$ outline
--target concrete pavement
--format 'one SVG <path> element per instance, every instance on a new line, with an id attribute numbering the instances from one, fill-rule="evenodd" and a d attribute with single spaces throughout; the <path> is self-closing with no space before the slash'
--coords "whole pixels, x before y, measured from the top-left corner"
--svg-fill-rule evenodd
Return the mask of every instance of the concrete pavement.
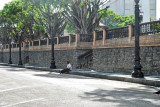
<path id="1" fill-rule="evenodd" d="M 114 80 L 128 82 L 136 83 L 140 84 L 153 86 L 160 87 L 160 76 L 146 76 L 143 78 L 132 78 L 130 74 L 119 73 L 103 72 L 96 71 L 92 70 L 87 70 L 73 69 L 71 73 L 69 74 L 79 75 L 91 77 L 105 79 Z M 6 63 L 0 63 L 0 65 L 7 66 L 18 67 L 30 69 L 40 70 L 44 71 L 55 72 L 59 72 L 61 70 L 63 69 L 51 69 L 47 67 L 40 67 L 28 65 L 19 66 L 15 64 L 10 64 L 10 65 Z"/>
<path id="2" fill-rule="evenodd" d="M 54 72 L 50 73 L 42 70 L 42 71 L 38 70 L 22 68 L 6 66 L 0 66 L 0 107 L 160 107 L 159 99 L 160 101 L 160 96 L 153 94 L 159 87 L 150 86 L 132 83 L 126 82 L 116 81 L 104 79 L 93 78 L 84 76 L 65 74 L 61 74 Z"/>

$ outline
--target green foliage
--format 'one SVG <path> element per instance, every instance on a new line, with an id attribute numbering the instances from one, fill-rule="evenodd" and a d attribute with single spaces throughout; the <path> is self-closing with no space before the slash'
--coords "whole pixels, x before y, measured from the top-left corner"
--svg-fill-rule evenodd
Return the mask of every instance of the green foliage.
<path id="1" fill-rule="evenodd" d="M 99 13 L 103 16 L 101 22 L 106 25 L 110 27 L 111 28 L 118 27 L 122 27 L 127 25 L 131 23 L 134 23 L 135 22 L 134 15 L 124 16 L 119 15 L 114 12 L 115 11 L 107 10 L 103 10 Z"/>
<path id="2" fill-rule="evenodd" d="M 71 33 L 75 33 L 74 27 L 69 21 L 65 28 L 66 29 L 68 33 L 73 34 Z"/>

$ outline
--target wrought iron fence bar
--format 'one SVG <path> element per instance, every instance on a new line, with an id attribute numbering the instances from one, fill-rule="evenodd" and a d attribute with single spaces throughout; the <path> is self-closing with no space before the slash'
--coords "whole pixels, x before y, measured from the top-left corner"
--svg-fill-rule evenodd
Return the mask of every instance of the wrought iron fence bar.
<path id="1" fill-rule="evenodd" d="M 93 35 L 85 34 L 80 34 L 80 42 L 93 42 Z"/>
<path id="2" fill-rule="evenodd" d="M 116 28 L 108 29 L 106 35 L 106 39 L 111 39 L 120 38 L 129 37 L 129 35 L 128 26 L 124 26 L 126 27 L 120 27 Z"/>
<path id="3" fill-rule="evenodd" d="M 57 44 L 57 38 L 54 38 L 54 44 Z"/>
<path id="4" fill-rule="evenodd" d="M 76 35 L 71 35 L 71 43 L 75 42 L 75 39 Z"/>
<path id="5" fill-rule="evenodd" d="M 44 40 L 40 40 L 40 45 L 47 45 L 47 39 L 42 39 Z"/>
<path id="6" fill-rule="evenodd" d="M 39 41 L 33 41 L 33 46 L 39 46 Z"/>
<path id="7" fill-rule="evenodd" d="M 6 45 L 6 49 L 8 49 L 8 47 L 10 46 Z"/>
<path id="8" fill-rule="evenodd" d="M 69 36 L 62 36 L 64 37 L 60 37 L 59 40 L 59 44 L 65 43 L 69 43 Z"/>
<path id="9" fill-rule="evenodd" d="M 16 48 L 16 44 L 11 45 L 14 47 L 12 48 Z"/>
<path id="10" fill-rule="evenodd" d="M 103 31 L 97 31 L 96 34 L 97 32 L 96 40 L 102 40 L 103 38 Z"/>
<path id="11" fill-rule="evenodd" d="M 154 21 L 150 22 L 142 23 L 140 25 L 140 36 L 147 35 L 159 34 L 160 32 L 160 21 Z M 135 25 L 133 25 L 133 30 L 134 28 L 135 29 Z M 136 33 L 134 32 L 133 31 L 134 34 L 133 35 Z M 135 31 L 135 30 L 134 30 L 134 31 Z"/>

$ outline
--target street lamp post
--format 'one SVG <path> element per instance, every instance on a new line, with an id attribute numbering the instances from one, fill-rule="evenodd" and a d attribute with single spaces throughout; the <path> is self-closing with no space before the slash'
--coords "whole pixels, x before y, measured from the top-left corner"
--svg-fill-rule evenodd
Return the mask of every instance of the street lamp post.
<path id="1" fill-rule="evenodd" d="M 53 24 L 51 22 L 51 45 L 52 43 L 51 48 L 51 64 L 50 69 L 56 69 L 55 61 L 54 54 L 54 38 L 52 28 L 53 30 Z"/>
<path id="2" fill-rule="evenodd" d="M 9 63 L 7 64 L 12 64 L 11 55 L 11 34 L 9 37 Z"/>
<path id="3" fill-rule="evenodd" d="M 134 71 L 132 73 L 132 77 L 139 78 L 141 77 L 142 79 L 144 77 L 143 72 L 141 70 L 142 67 L 140 61 L 141 60 L 140 57 L 139 53 L 140 53 L 139 39 L 140 31 L 140 24 L 139 26 L 140 20 L 140 15 L 139 4 L 139 0 L 135 0 L 135 4 L 136 2 L 135 7 L 135 58 L 134 67 Z"/>
<path id="4" fill-rule="evenodd" d="M 19 33 L 18 38 L 19 36 L 19 64 L 17 65 L 24 65 L 22 64 L 21 55 L 21 34 L 23 33 Z"/>

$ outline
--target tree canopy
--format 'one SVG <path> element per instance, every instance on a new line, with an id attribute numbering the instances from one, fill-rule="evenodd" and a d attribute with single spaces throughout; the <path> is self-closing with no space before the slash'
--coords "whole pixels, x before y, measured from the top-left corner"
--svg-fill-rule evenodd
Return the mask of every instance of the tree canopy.
<path id="1" fill-rule="evenodd" d="M 103 16 L 102 17 L 101 21 L 105 26 L 106 24 L 109 28 L 120 27 L 125 26 L 131 23 L 134 23 L 135 21 L 134 15 L 124 16 L 119 15 L 114 12 L 115 11 L 107 10 L 108 11 L 104 10 L 99 13 Z"/>
<path id="2" fill-rule="evenodd" d="M 0 12 L 0 35 L 1 41 L 3 38 L 3 41 L 8 41 L 7 37 L 11 36 L 15 42 L 18 40 L 18 36 L 19 32 L 24 34 L 23 35 L 23 40 L 27 39 L 31 39 L 31 40 L 40 38 L 49 37 L 55 37 L 60 35 L 64 30 L 65 29 L 71 33 L 91 34 L 94 30 L 98 26 L 100 21 L 104 23 L 106 25 L 112 28 L 113 27 L 117 27 L 124 26 L 130 23 L 134 23 L 134 17 L 133 15 L 129 16 L 122 16 L 118 15 L 112 11 L 108 10 L 107 11 L 107 8 L 102 9 L 101 7 L 109 0 L 14 0 L 8 4 L 6 4 L 4 8 Z"/>

